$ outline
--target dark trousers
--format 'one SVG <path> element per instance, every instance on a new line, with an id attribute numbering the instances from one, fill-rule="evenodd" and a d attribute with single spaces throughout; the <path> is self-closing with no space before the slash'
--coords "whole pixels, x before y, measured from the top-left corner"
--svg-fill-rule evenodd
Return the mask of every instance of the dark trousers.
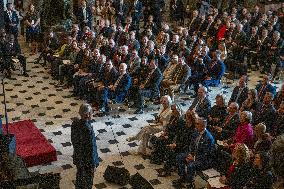
<path id="1" fill-rule="evenodd" d="M 25 74 L 26 72 L 26 58 L 22 55 L 18 55 L 17 58 L 18 58 L 21 65 L 23 69 L 23 73 Z"/>
<path id="2" fill-rule="evenodd" d="M 108 108 L 108 99 L 112 99 L 114 96 L 114 92 L 109 89 L 109 88 L 106 87 L 100 91 L 99 98 L 100 98 L 99 103 L 100 108 L 105 107 L 103 108 Z"/>
<path id="3" fill-rule="evenodd" d="M 193 84 L 194 87 L 194 90 L 197 95 L 198 87 L 199 89 L 199 84 L 201 84 L 203 80 L 196 76 L 193 76 L 191 77 L 186 81 L 185 86 L 185 91 L 188 87 L 189 90 Z"/>
<path id="4" fill-rule="evenodd" d="M 92 189 L 93 183 L 94 171 L 96 170 L 92 167 L 87 167 L 77 166 L 76 180 L 75 184 L 75 188 L 78 189 Z"/>
<path id="5" fill-rule="evenodd" d="M 199 160 L 194 161 L 190 161 L 188 164 L 185 160 L 188 154 L 186 153 L 182 153 L 178 155 L 177 155 L 176 159 L 178 166 L 178 173 L 180 177 L 184 178 L 187 182 L 191 183 L 194 182 L 194 178 L 196 171 L 200 171 L 205 170 L 209 167 L 207 162 L 197 161 Z"/>
<path id="6" fill-rule="evenodd" d="M 53 51 L 51 50 L 43 50 L 40 55 L 38 59 L 37 60 L 38 64 L 39 62 L 43 57 L 44 63 L 44 65 L 46 65 L 46 61 L 50 61 L 49 62 L 53 60 L 52 54 L 53 56 Z"/>
<path id="7" fill-rule="evenodd" d="M 134 102 L 138 109 L 142 109 L 143 107 L 144 96 L 145 97 L 149 98 L 153 97 L 153 93 L 152 90 L 146 89 L 140 89 L 136 94 L 136 99 L 135 97 Z"/>

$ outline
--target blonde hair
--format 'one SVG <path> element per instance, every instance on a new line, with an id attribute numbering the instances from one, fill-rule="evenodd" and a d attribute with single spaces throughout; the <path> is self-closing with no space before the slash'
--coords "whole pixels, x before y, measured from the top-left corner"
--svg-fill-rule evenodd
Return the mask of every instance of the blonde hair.
<path id="1" fill-rule="evenodd" d="M 250 157 L 249 153 L 249 149 L 245 144 L 241 143 L 237 143 L 234 149 L 234 157 L 235 159 L 238 163 L 239 164 L 247 163 L 248 162 Z"/>

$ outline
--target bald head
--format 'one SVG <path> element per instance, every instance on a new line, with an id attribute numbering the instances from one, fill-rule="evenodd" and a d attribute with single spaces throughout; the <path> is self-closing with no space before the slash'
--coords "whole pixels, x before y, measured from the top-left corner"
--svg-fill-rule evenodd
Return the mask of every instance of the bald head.
<path id="1" fill-rule="evenodd" d="M 119 67 L 119 71 L 120 75 L 124 75 L 125 74 L 127 69 L 127 65 L 125 63 L 121 63 Z"/>

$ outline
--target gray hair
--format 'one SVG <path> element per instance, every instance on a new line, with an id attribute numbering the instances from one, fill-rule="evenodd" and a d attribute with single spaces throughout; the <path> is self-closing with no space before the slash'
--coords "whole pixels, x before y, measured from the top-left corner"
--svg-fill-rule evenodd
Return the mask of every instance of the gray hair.
<path id="1" fill-rule="evenodd" d="M 92 108 L 90 104 L 85 103 L 81 105 L 79 109 L 79 114 L 82 118 L 83 117 L 88 113 L 92 113 L 93 112 Z"/>
<path id="2" fill-rule="evenodd" d="M 164 95 L 166 96 L 162 96 L 161 99 L 166 99 L 169 106 L 171 106 L 171 105 L 173 102 L 170 96 L 168 95 Z"/>
<path id="3" fill-rule="evenodd" d="M 250 124 L 252 121 L 252 113 L 248 111 L 242 111 L 241 114 L 244 115 L 245 115 L 246 122 L 247 120 Z"/>

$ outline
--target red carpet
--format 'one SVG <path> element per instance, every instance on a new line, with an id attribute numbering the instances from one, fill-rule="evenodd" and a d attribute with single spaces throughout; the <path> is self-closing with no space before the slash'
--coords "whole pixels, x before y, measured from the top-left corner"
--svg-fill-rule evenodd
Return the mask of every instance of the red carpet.
<path id="1" fill-rule="evenodd" d="M 40 131 L 34 124 L 31 120 L 26 120 L 17 122 L 11 123 L 9 123 L 9 132 L 15 135 L 16 137 L 16 152 L 24 161 L 28 167 L 38 165 L 45 164 L 57 160 L 56 152 L 55 148 L 51 145 L 45 137 Z M 4 124 L 3 126 L 3 130 L 6 128 Z"/>

